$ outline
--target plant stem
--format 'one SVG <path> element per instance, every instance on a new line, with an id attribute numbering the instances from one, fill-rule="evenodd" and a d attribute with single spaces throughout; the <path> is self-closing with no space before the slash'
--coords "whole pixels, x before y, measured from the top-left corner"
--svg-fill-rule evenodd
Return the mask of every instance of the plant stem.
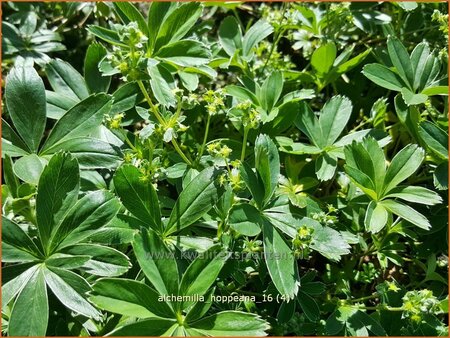
<path id="1" fill-rule="evenodd" d="M 354 299 L 348 300 L 351 302 L 357 302 L 367 300 L 378 298 L 379 298 L 379 295 L 376 293 L 373 294 L 368 296 L 367 296 Z"/>
<path id="2" fill-rule="evenodd" d="M 179 146 L 178 143 L 175 138 L 172 138 L 172 143 L 175 149 L 185 162 L 190 166 L 192 166 L 192 162 L 188 159 Z"/>
<path id="3" fill-rule="evenodd" d="M 242 148 L 240 161 L 243 162 L 245 158 L 246 149 L 247 141 L 249 130 L 248 126 L 245 126 L 244 129 L 244 133 L 243 144 Z"/>
<path id="4" fill-rule="evenodd" d="M 158 121 L 164 128 L 167 127 L 167 124 L 163 117 L 160 114 L 157 107 L 154 105 L 142 81 L 137 81 L 140 88 L 145 98 L 151 109 L 151 110 L 157 119 Z M 180 148 L 175 138 L 172 138 L 172 143 L 175 149 L 185 162 L 190 166 L 192 166 L 192 163 L 186 156 Z M 178 111 L 181 111 L 181 108 L 179 108 Z"/>
<path id="5" fill-rule="evenodd" d="M 203 142 L 198 155 L 198 160 L 199 162 L 203 154 L 207 139 L 209 131 L 211 116 L 208 112 L 208 115 L 205 132 Z"/>
<path id="6" fill-rule="evenodd" d="M 166 122 L 162 116 L 160 114 L 157 108 L 153 103 L 142 81 L 137 81 L 140 88 L 146 100 L 150 107 L 150 109 L 153 113 L 157 119 L 160 124 L 164 127 L 166 127 Z"/>

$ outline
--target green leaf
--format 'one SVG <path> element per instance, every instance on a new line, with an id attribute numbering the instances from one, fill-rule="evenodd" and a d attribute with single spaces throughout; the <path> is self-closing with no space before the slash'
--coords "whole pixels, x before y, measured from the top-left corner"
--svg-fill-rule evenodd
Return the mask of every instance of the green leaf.
<path id="1" fill-rule="evenodd" d="M 2 152 L 12 157 L 24 156 L 30 152 L 28 147 L 21 138 L 6 121 L 2 117 L 1 121 L 2 129 Z"/>
<path id="2" fill-rule="evenodd" d="M 363 74 L 370 80 L 376 84 L 384 88 L 395 91 L 401 91 L 405 85 L 400 77 L 392 71 L 387 67 L 383 65 L 379 64 L 369 64 L 364 66 L 363 70 Z"/>
<path id="3" fill-rule="evenodd" d="M 414 83 L 413 88 L 415 92 L 420 84 L 420 80 L 423 74 L 430 51 L 428 43 L 422 42 L 417 45 L 412 52 L 410 58 L 411 62 L 414 72 Z"/>
<path id="4" fill-rule="evenodd" d="M 327 181 L 332 179 L 333 178 L 337 168 L 337 157 L 333 156 L 328 153 L 324 152 L 317 157 L 315 165 L 315 171 L 318 179 L 322 181 Z"/>
<path id="5" fill-rule="evenodd" d="M 344 152 L 346 161 L 348 166 L 358 169 L 362 173 L 366 175 L 370 178 L 370 181 L 366 182 L 365 188 L 373 189 L 378 195 L 381 195 L 386 171 L 385 158 L 384 152 L 376 140 L 371 137 L 367 137 L 361 142 L 353 141 L 351 145 L 345 147 Z M 357 182 L 363 184 L 364 180 Z"/>
<path id="6" fill-rule="evenodd" d="M 167 107 L 171 106 L 175 106 L 176 102 L 175 95 L 172 90 L 174 86 L 174 81 L 173 77 L 169 71 L 164 67 L 160 64 L 148 66 L 148 71 L 151 78 L 150 83 L 153 93 L 160 104 L 161 104 Z"/>
<path id="7" fill-rule="evenodd" d="M 423 142 L 429 150 L 440 158 L 446 160 L 449 158 L 448 151 L 448 133 L 447 133 L 436 125 L 431 122 L 427 121 L 420 122 L 419 131 L 419 136 L 422 138 Z"/>
<path id="8" fill-rule="evenodd" d="M 229 213 L 228 223 L 232 229 L 245 236 L 254 236 L 258 235 L 261 231 L 261 227 L 262 221 L 260 212 L 253 206 L 249 204 L 235 204 Z"/>
<path id="9" fill-rule="evenodd" d="M 157 51 L 162 47 L 172 42 L 175 42 L 183 38 L 195 24 L 202 12 L 202 7 L 200 3 L 196 2 L 191 2 L 182 4 L 168 14 L 162 23 L 157 36 L 154 50 Z"/>
<path id="10" fill-rule="evenodd" d="M 47 154 L 52 154 L 62 150 L 70 152 L 79 162 L 80 169 L 115 169 L 122 161 L 122 155 L 120 148 L 109 143 L 96 139 L 88 137 L 81 137 L 70 139 L 60 142 L 49 148 L 44 152 Z"/>
<path id="11" fill-rule="evenodd" d="M 119 251 L 115 249 L 108 247 L 95 244 L 79 244 L 66 248 L 63 252 L 73 255 L 79 255 L 88 254 L 92 257 L 80 268 L 90 274 L 105 277 L 112 277 L 119 276 L 127 272 L 131 265 L 127 256 Z"/>
<path id="12" fill-rule="evenodd" d="M 43 269 L 39 268 L 31 277 L 21 291 L 14 303 L 11 313 L 8 325 L 8 336 L 46 336 L 49 313 L 49 308 L 46 285 L 44 279 Z"/>
<path id="13" fill-rule="evenodd" d="M 383 229 L 386 226 L 388 218 L 388 214 L 387 210 L 383 206 L 383 205 L 374 201 L 371 201 L 366 211 L 364 222 L 366 228 L 369 232 L 373 233 L 377 233 Z"/>
<path id="14" fill-rule="evenodd" d="M 18 178 L 14 172 L 13 171 L 13 162 L 10 156 L 6 155 L 5 156 L 2 162 L 3 166 L 4 182 L 7 186 L 11 195 L 11 197 L 16 198 L 18 197 L 18 190 L 20 183 Z"/>
<path id="15" fill-rule="evenodd" d="M 424 94 L 420 93 L 421 94 L 415 94 L 408 89 L 404 87 L 401 91 L 402 96 L 405 102 L 408 106 L 412 105 L 416 105 L 425 103 L 428 99 L 428 96 Z"/>
<path id="16" fill-rule="evenodd" d="M 393 213 L 411 223 L 423 229 L 428 230 L 431 228 L 431 225 L 425 216 L 424 216 L 412 208 L 397 201 L 391 200 L 385 200 L 378 202 L 381 204 L 388 210 Z"/>
<path id="17" fill-rule="evenodd" d="M 426 96 L 443 95 L 448 96 L 449 94 L 449 87 L 447 86 L 431 86 L 433 87 L 428 87 L 423 90 L 422 90 L 421 94 L 428 95 Z"/>
<path id="18" fill-rule="evenodd" d="M 324 138 L 322 135 L 321 124 L 320 126 L 319 121 L 312 110 L 306 102 L 300 102 L 299 111 L 297 118 L 294 122 L 298 129 L 300 129 L 317 148 L 321 149 L 325 146 L 323 140 L 324 142 Z"/>
<path id="19" fill-rule="evenodd" d="M 42 257 L 41 251 L 26 233 L 15 223 L 4 216 L 2 216 L 2 245 L 3 253 L 2 262 L 12 262 L 35 261 Z M 12 250 L 5 250 L 5 244 L 10 246 L 19 252 L 20 256 L 16 259 L 11 256 Z"/>
<path id="20" fill-rule="evenodd" d="M 110 97 L 104 94 L 96 94 L 88 97 L 70 109 L 64 116 L 60 118 L 51 131 L 43 147 L 42 154 L 46 153 L 50 147 L 64 141 L 75 138 L 87 136 L 100 126 L 105 115 L 110 111 L 112 103 Z"/>
<path id="21" fill-rule="evenodd" d="M 178 290 L 179 278 L 177 265 L 174 254 L 167 247 L 160 237 L 154 231 L 150 230 L 142 229 L 142 233 L 135 236 L 133 243 L 133 249 L 139 264 L 144 273 L 159 294 L 164 295 L 178 295 Z"/>
<path id="22" fill-rule="evenodd" d="M 192 262 L 184 273 L 180 285 L 180 295 L 187 296 L 202 296 L 206 293 L 216 280 L 224 265 L 230 256 L 231 253 L 221 249 L 220 245 L 215 245 L 204 252 L 199 254 L 197 258 Z M 192 302 L 184 302 L 183 308 L 186 308 Z"/>
<path id="23" fill-rule="evenodd" d="M 290 247 L 285 241 L 274 226 L 267 221 L 263 221 L 263 232 L 264 254 L 267 267 L 272 280 L 279 293 L 287 299 L 294 299 L 298 291 L 300 281 L 294 256 Z"/>
<path id="24" fill-rule="evenodd" d="M 126 17 L 127 21 L 124 23 L 127 24 L 130 22 L 136 22 L 140 30 L 145 36 L 149 35 L 147 23 L 143 16 L 142 15 L 139 11 L 132 3 L 122 2 L 114 2 L 113 4 L 116 9 L 119 12 Z"/>
<path id="25" fill-rule="evenodd" d="M 261 105 L 256 95 L 246 88 L 241 86 L 232 85 L 228 85 L 225 89 L 226 94 L 230 95 L 236 98 L 241 101 L 245 101 L 248 100 L 250 101 L 257 106 Z"/>
<path id="26" fill-rule="evenodd" d="M 245 183 L 257 205 L 260 208 L 262 208 L 262 203 L 264 196 L 264 186 L 259 177 L 255 173 L 247 162 L 243 162 L 240 168 L 240 174 L 242 179 Z"/>
<path id="27" fill-rule="evenodd" d="M 282 92 L 283 86 L 283 77 L 281 72 L 277 71 L 271 73 L 269 77 L 265 80 L 262 86 L 260 91 L 259 100 L 261 103 L 262 108 L 269 112 L 270 112 L 275 105 L 278 101 Z"/>
<path id="28" fill-rule="evenodd" d="M 344 129 L 348 122 L 350 118 L 352 111 L 352 104 L 350 100 L 346 97 L 337 95 L 331 98 L 324 106 L 321 111 L 319 119 L 319 123 L 321 128 L 323 141 L 321 142 L 325 145 L 332 145 L 337 139 Z"/>
<path id="29" fill-rule="evenodd" d="M 154 56 L 162 59 L 166 61 L 183 67 L 196 66 L 207 64 L 211 55 L 209 51 L 204 44 L 198 41 L 192 40 L 181 40 L 166 45 L 159 49 L 159 50 Z"/>
<path id="30" fill-rule="evenodd" d="M 414 71 L 412 67 L 409 55 L 406 49 L 400 41 L 396 37 L 390 36 L 387 42 L 388 52 L 392 63 L 396 69 L 399 75 L 411 90 L 412 90 L 414 83 Z"/>
<path id="31" fill-rule="evenodd" d="M 116 172 L 114 176 L 114 185 L 117 193 L 125 207 L 137 218 L 155 230 L 160 232 L 163 230 L 161 220 L 161 215 L 159 205 L 158 197 L 152 184 L 145 182 L 141 179 L 141 175 L 138 169 L 132 165 L 122 165 Z"/>
<path id="32" fill-rule="evenodd" d="M 5 99 L 9 114 L 18 133 L 28 147 L 33 152 L 37 152 L 46 124 L 46 103 L 44 83 L 35 70 L 31 67 L 14 67 L 10 72 L 6 79 L 5 94 Z M 20 147 L 20 143 L 15 143 L 16 146 Z"/>
<path id="33" fill-rule="evenodd" d="M 128 46 L 122 42 L 117 32 L 113 30 L 107 29 L 103 27 L 94 25 L 88 26 L 88 31 L 97 37 L 105 41 L 118 46 L 128 48 Z"/>
<path id="34" fill-rule="evenodd" d="M 386 194 L 400 183 L 405 180 L 413 174 L 419 167 L 423 161 L 425 155 L 423 149 L 414 144 L 410 144 L 405 147 L 396 154 L 392 160 L 387 170 L 384 182 L 384 194 Z"/>
<path id="35" fill-rule="evenodd" d="M 45 262 L 47 266 L 51 267 L 55 267 L 68 270 L 80 268 L 84 264 L 92 257 L 88 255 L 79 255 L 75 256 L 61 253 L 56 253 L 47 258 Z"/>
<path id="36" fill-rule="evenodd" d="M 375 192 L 375 187 L 373 182 L 370 177 L 360 170 L 352 167 L 348 165 L 344 165 L 345 172 L 346 172 L 349 177 L 364 193 L 370 197 L 375 200 L 378 198 L 378 195 L 376 191 Z"/>
<path id="37" fill-rule="evenodd" d="M 71 108 L 76 105 L 79 101 L 78 99 L 74 99 L 70 97 L 63 94 L 50 91 L 46 90 L 47 113 L 47 117 L 49 118 L 58 120 Z"/>
<path id="38" fill-rule="evenodd" d="M 149 51 L 152 52 L 155 44 L 158 33 L 162 24 L 165 20 L 168 15 L 176 8 L 177 4 L 173 2 L 152 2 L 149 9 L 148 16 L 148 26 L 149 36 L 148 34 L 149 42 L 148 40 Z"/>
<path id="39" fill-rule="evenodd" d="M 41 174 L 43 170 L 44 166 L 43 162 L 41 158 L 35 154 L 30 154 L 25 156 L 24 156 L 17 160 L 14 164 L 13 168 L 14 172 L 17 176 L 19 178 L 23 181 L 30 184 L 37 185 Z"/>
<path id="40" fill-rule="evenodd" d="M 341 234 L 337 231 L 327 226 L 323 226 L 319 223 L 315 221 L 310 221 L 309 224 L 314 230 L 313 235 L 313 240 L 310 246 L 310 248 L 317 251 L 324 256 L 329 259 L 333 261 L 339 261 L 342 255 L 350 254 L 350 247 Z M 306 221 L 304 221 L 307 225 Z"/>
<path id="41" fill-rule="evenodd" d="M 339 74 L 343 74 L 350 71 L 351 70 L 358 65 L 370 54 L 371 50 L 370 48 L 365 51 L 361 53 L 349 60 L 339 65 L 336 69 L 336 73 Z"/>
<path id="42" fill-rule="evenodd" d="M 37 225 L 41 242 L 46 249 L 52 232 L 60 224 L 66 212 L 76 203 L 79 190 L 79 169 L 77 161 L 70 154 L 64 153 L 59 153 L 54 155 L 42 172 L 38 186 L 38 193 L 36 199 L 36 211 Z"/>
<path id="43" fill-rule="evenodd" d="M 170 318 L 175 316 L 172 310 L 167 303 L 158 300 L 159 296 L 157 292 L 145 284 L 134 280 L 115 278 L 101 278 L 94 285 L 89 300 L 103 310 L 127 316 L 141 318 L 145 318 L 157 316 Z"/>
<path id="44" fill-rule="evenodd" d="M 320 310 L 318 305 L 316 301 L 312 297 L 305 293 L 301 291 L 300 290 L 297 300 L 306 317 L 311 321 L 316 322 L 320 319 Z"/>
<path id="45" fill-rule="evenodd" d="M 62 278 L 57 274 L 48 269 L 43 269 L 46 284 L 48 285 L 50 289 L 53 293 L 61 302 L 65 306 L 71 310 L 87 317 L 92 318 L 96 320 L 100 320 L 100 314 L 84 297 L 86 296 L 80 294 L 69 284 Z M 77 276 L 81 283 L 82 278 L 73 273 L 73 277 Z"/>
<path id="46" fill-rule="evenodd" d="M 110 193 L 106 191 L 99 190 L 88 193 L 79 200 L 68 210 L 60 224 L 53 229 L 51 236 L 51 249 L 62 248 L 76 244 L 87 237 L 93 232 L 109 223 L 116 215 L 120 207 L 118 200 Z"/>
<path id="47" fill-rule="evenodd" d="M 447 190 L 448 188 L 448 174 L 449 170 L 448 161 L 444 162 L 437 166 L 433 175 L 433 178 L 434 184 L 438 189 L 443 190 Z"/>
<path id="48" fill-rule="evenodd" d="M 265 331 L 269 329 L 268 323 L 255 314 L 233 311 L 223 311 L 195 322 L 189 325 L 201 334 L 208 336 L 265 336 L 266 332 Z"/>
<path id="49" fill-rule="evenodd" d="M 199 219 L 214 206 L 222 194 L 224 190 L 220 185 L 217 179 L 221 171 L 212 167 L 210 167 L 205 169 L 193 179 L 181 193 L 178 198 L 171 214 L 165 231 L 166 235 L 171 234 L 187 227 L 195 222 Z"/>
<path id="50" fill-rule="evenodd" d="M 218 34 L 219 41 L 222 47 L 227 54 L 231 57 L 233 57 L 237 49 L 242 49 L 242 33 L 239 24 L 234 16 L 227 16 L 221 23 L 219 27 Z"/>
<path id="51" fill-rule="evenodd" d="M 255 167 L 264 185 L 264 195 L 263 202 L 267 202 L 272 196 L 277 186 L 278 180 L 280 173 L 280 163 L 278 151 L 276 146 L 269 136 L 261 134 L 257 138 L 255 144 Z"/>
<path id="52" fill-rule="evenodd" d="M 59 59 L 55 59 L 48 63 L 45 70 L 49 81 L 52 87 L 56 93 L 60 93 L 77 101 L 82 100 L 88 97 L 89 93 L 85 82 L 82 76 L 68 63 L 64 61 Z"/>
<path id="53" fill-rule="evenodd" d="M 30 279 L 35 273 L 39 269 L 39 265 L 33 265 L 32 267 L 19 274 L 18 276 L 8 281 L 3 281 L 2 290 L 2 310 L 4 311 L 7 306 L 14 298 L 17 294 L 21 292 L 24 287 L 26 286 Z"/>
<path id="54" fill-rule="evenodd" d="M 245 34 L 243 38 L 242 49 L 243 47 L 243 55 L 245 60 L 250 61 L 253 57 L 253 49 L 257 44 L 263 40 L 273 32 L 273 28 L 266 20 L 260 19 L 253 25 L 250 28 Z"/>
<path id="55" fill-rule="evenodd" d="M 90 44 L 86 52 L 84 63 L 84 77 L 88 88 L 90 93 L 107 92 L 109 88 L 111 80 L 111 76 L 103 76 L 99 69 L 99 64 L 102 59 L 106 56 L 107 52 L 105 47 L 98 43 Z"/>
<path id="56" fill-rule="evenodd" d="M 311 65 L 316 72 L 321 75 L 327 74 L 331 69 L 336 58 L 336 47 L 334 43 L 331 42 L 324 44 L 314 51 L 311 57 Z"/>
<path id="57" fill-rule="evenodd" d="M 143 320 L 122 326 L 120 326 L 116 329 L 108 334 L 108 336 L 156 336 L 167 336 L 170 328 L 176 324 L 176 321 L 171 319 L 164 319 L 155 317 Z"/>
<path id="58" fill-rule="evenodd" d="M 393 188 L 384 198 L 399 198 L 409 202 L 418 203 L 428 205 L 433 205 L 442 203 L 442 198 L 438 194 L 433 191 L 423 187 L 415 186 L 406 186 L 400 187 Z"/>

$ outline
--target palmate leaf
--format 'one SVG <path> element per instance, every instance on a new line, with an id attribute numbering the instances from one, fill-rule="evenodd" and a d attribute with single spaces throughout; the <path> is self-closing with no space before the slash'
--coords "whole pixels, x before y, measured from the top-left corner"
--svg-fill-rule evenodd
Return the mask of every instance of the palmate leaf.
<path id="1" fill-rule="evenodd" d="M 276 228 L 267 220 L 264 220 L 263 225 L 263 234 L 264 254 L 267 267 L 272 280 L 279 293 L 288 299 L 294 299 L 295 295 L 297 294 L 300 283 L 298 272 L 294 256 L 291 249 L 287 244 Z"/>
<path id="2" fill-rule="evenodd" d="M 221 23 L 219 27 L 218 34 L 219 41 L 222 47 L 227 54 L 231 57 L 233 57 L 237 49 L 242 49 L 242 32 L 238 22 L 234 16 L 227 16 Z"/>
<path id="3" fill-rule="evenodd" d="M 262 319 L 258 316 L 254 314 L 235 311 L 223 311 L 190 324 L 190 335 L 199 336 L 199 335 L 216 336 L 263 336 L 267 335 L 265 331 L 270 328 L 267 322 Z"/>
<path id="4" fill-rule="evenodd" d="M 115 278 L 101 278 L 94 285 L 89 300 L 101 309 L 111 312 L 127 316 L 141 318 L 147 318 L 157 316 L 165 318 L 175 318 L 174 312 L 166 302 L 159 302 L 159 294 L 154 290 L 145 284 L 134 280 Z"/>
<path id="5" fill-rule="evenodd" d="M 162 230 L 161 216 L 158 197 L 152 184 L 148 182 L 142 181 L 140 172 L 134 165 L 122 165 L 116 172 L 114 179 L 114 185 L 117 193 L 121 199 L 123 205 L 137 218 L 145 224 L 147 224 L 156 231 L 161 232 Z"/>
<path id="6" fill-rule="evenodd" d="M 70 154 L 62 153 L 54 155 L 42 172 L 38 186 L 38 194 L 36 198 L 36 212 L 37 224 L 40 240 L 45 250 L 49 250 L 49 242 L 52 232 L 61 222 L 65 214 L 77 201 L 79 189 L 79 169 L 77 161 Z"/>
<path id="7" fill-rule="evenodd" d="M 7 108 L 17 132 L 23 140 L 29 149 L 33 152 L 37 152 L 42 137 L 44 132 L 46 121 L 46 104 L 44 83 L 35 70 L 31 67 L 14 67 L 6 77 L 5 96 Z"/>
<path id="8" fill-rule="evenodd" d="M 255 146 L 255 168 L 264 186 L 264 194 L 263 203 L 267 203 L 272 196 L 277 186 L 280 173 L 280 163 L 278 151 L 276 146 L 269 136 L 262 134 L 256 139 Z"/>
<path id="9" fill-rule="evenodd" d="M 48 324 L 49 310 L 49 306 L 47 296 L 47 289 L 44 277 L 44 269 L 41 265 L 34 272 L 18 295 L 13 306 L 8 327 L 8 335 L 13 336 L 45 336 Z"/>
<path id="10" fill-rule="evenodd" d="M 167 224 L 165 233 L 168 235 L 181 230 L 191 225 L 199 219 L 214 206 L 224 191 L 224 189 L 219 183 L 217 179 L 221 171 L 213 167 L 209 167 L 200 172 L 186 187 L 180 194 L 171 213 Z"/>
<path id="11" fill-rule="evenodd" d="M 193 296 L 195 295 L 202 296 L 207 292 L 214 282 L 231 254 L 221 249 L 219 245 L 215 245 L 204 252 L 199 254 L 199 256 L 192 262 L 184 273 L 180 283 L 180 289 L 179 293 L 184 296 Z M 191 302 L 185 302 L 182 307 L 185 308 L 191 304 Z"/>
<path id="12" fill-rule="evenodd" d="M 174 258 L 174 253 L 169 250 L 158 234 L 151 230 L 142 229 L 140 234 L 136 235 L 133 242 L 133 249 L 139 264 L 144 273 L 155 289 L 160 295 L 178 295 L 179 278 L 177 264 Z"/>

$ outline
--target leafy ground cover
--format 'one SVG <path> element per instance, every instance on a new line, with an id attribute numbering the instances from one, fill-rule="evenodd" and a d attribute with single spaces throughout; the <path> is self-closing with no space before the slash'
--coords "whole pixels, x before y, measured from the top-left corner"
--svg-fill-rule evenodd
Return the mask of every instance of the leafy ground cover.
<path id="1" fill-rule="evenodd" d="M 448 19 L 446 3 L 237 3 L 162 2 L 2 3 L 2 333 L 9 336 L 275 336 L 345 335 L 358 336 L 448 336 Z"/>

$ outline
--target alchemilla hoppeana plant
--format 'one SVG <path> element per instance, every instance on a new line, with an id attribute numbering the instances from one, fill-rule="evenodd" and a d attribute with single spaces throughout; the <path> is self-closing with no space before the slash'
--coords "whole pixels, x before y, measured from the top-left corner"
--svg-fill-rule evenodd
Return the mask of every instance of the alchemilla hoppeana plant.
<path id="1" fill-rule="evenodd" d="M 2 263 L 2 335 L 13 336 L 448 336 L 448 16 L 446 3 L 384 2 L 325 3 L 291 2 L 87 2 L 2 2 Z"/>

